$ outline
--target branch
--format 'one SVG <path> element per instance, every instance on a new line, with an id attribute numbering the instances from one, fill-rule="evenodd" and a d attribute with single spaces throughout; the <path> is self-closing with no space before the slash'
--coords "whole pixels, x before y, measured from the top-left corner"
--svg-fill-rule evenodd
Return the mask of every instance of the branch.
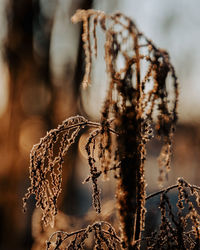
<path id="1" fill-rule="evenodd" d="M 58 234 L 63 234 L 64 236 L 64 237 L 59 243 L 56 247 L 60 246 L 66 239 L 72 236 L 76 235 L 76 236 L 80 234 L 81 233 L 86 233 L 87 231 L 90 232 L 98 226 L 106 226 L 109 228 L 106 230 L 102 228 L 101 229 L 102 232 L 114 238 L 119 242 L 120 242 L 120 239 L 115 232 L 115 231 L 111 224 L 105 221 L 99 221 L 101 222 L 96 222 L 91 225 L 88 226 L 88 227 L 74 231 L 75 232 L 68 233 L 63 231 L 59 231 L 55 232 L 50 236 L 48 241 L 47 242 L 47 247 L 46 249 L 48 250 L 52 242 L 51 242 L 53 237 Z"/>
<path id="2" fill-rule="evenodd" d="M 86 121 L 87 122 L 82 122 L 68 126 L 68 127 L 61 129 L 60 130 L 60 131 L 64 131 L 70 129 L 80 126 L 88 126 L 95 127 L 99 128 L 102 127 L 100 123 L 96 122 Z M 113 133 L 119 135 L 119 133 L 113 129 L 108 127 L 108 130 Z"/>
<path id="3" fill-rule="evenodd" d="M 157 192 L 151 194 L 146 197 L 146 201 L 147 200 L 155 196 L 159 195 L 163 193 L 166 193 L 173 189 L 178 188 L 179 184 L 175 184 L 175 185 L 170 186 Z M 198 190 L 199 191 L 200 191 L 200 187 L 196 186 L 197 185 L 192 185 L 188 183 L 185 181 L 183 182 L 187 183 L 188 186 L 187 187 Z"/>

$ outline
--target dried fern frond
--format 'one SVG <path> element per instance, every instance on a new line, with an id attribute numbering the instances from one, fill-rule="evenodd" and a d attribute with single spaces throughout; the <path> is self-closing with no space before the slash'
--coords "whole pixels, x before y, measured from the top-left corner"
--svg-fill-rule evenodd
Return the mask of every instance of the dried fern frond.
<path id="1" fill-rule="evenodd" d="M 87 125 L 88 121 L 84 117 L 80 116 L 76 116 L 65 120 L 57 129 L 54 129 L 48 132 L 45 137 L 41 138 L 39 143 L 33 146 L 30 155 L 30 175 L 31 185 L 28 191 L 23 200 L 25 209 L 26 202 L 32 193 L 35 195 L 36 203 L 36 207 L 40 207 L 43 211 L 43 220 L 46 225 L 50 223 L 53 227 L 54 217 L 57 213 L 57 209 L 56 205 L 58 197 L 61 191 L 62 173 L 62 166 L 64 159 L 66 153 L 70 146 L 74 143 L 77 136 L 81 129 Z"/>
<path id="2" fill-rule="evenodd" d="M 145 35 L 141 33 L 131 19 L 119 12 L 112 15 L 105 14 L 104 12 L 93 10 L 77 10 L 75 14 L 72 18 L 72 22 L 75 23 L 82 21 L 85 28 L 83 34 L 83 39 L 86 58 L 86 67 L 83 85 L 87 86 L 90 82 L 92 55 L 92 48 L 88 45 L 91 41 L 90 32 L 93 33 L 93 37 L 95 44 L 94 54 L 96 54 L 97 47 L 96 28 L 98 23 L 105 34 L 106 41 L 105 44 L 105 60 L 109 83 L 109 89 L 102 113 L 102 121 L 106 122 L 106 119 L 117 115 L 116 113 L 122 111 L 123 107 L 132 105 L 137 107 L 138 116 L 144 119 L 153 120 L 153 112 L 155 112 L 157 119 L 156 129 L 159 136 L 163 136 L 164 143 L 159 161 L 160 169 L 160 181 L 164 180 L 165 171 L 169 171 L 170 167 L 171 144 L 172 136 L 177 118 L 178 84 L 174 68 L 170 62 L 169 56 L 167 52 L 156 47 Z M 171 75 L 173 94 L 173 100 L 169 98 L 169 93 L 166 82 Z M 89 20 L 94 20 L 95 24 L 91 29 Z M 153 85 L 149 91 L 149 82 Z"/>
<path id="3" fill-rule="evenodd" d="M 26 203 L 31 194 L 35 194 L 36 203 L 36 207 L 40 207 L 43 211 L 43 220 L 46 225 L 51 224 L 53 227 L 54 217 L 57 212 L 57 206 L 56 206 L 58 197 L 62 189 L 61 187 L 62 179 L 62 165 L 64 161 L 64 157 L 68 150 L 70 146 L 74 143 L 77 136 L 81 129 L 83 129 L 85 126 L 100 127 L 100 124 L 86 120 L 83 116 L 75 116 L 67 119 L 60 125 L 55 129 L 49 131 L 45 137 L 41 138 L 40 142 L 33 147 L 30 154 L 30 175 L 31 185 L 28 189 L 27 193 L 23 199 L 24 208 L 26 207 Z"/>

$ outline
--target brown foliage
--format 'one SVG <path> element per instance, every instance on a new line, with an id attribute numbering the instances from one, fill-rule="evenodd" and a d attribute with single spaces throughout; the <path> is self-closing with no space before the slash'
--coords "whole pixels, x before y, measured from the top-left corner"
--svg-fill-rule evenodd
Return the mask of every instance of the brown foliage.
<path id="1" fill-rule="evenodd" d="M 101 212 L 100 192 L 97 181 L 102 174 L 105 178 L 112 170 L 117 182 L 116 195 L 120 226 L 116 230 L 121 232 L 119 237 L 112 225 L 105 221 L 95 222 L 87 227 L 71 233 L 59 232 L 52 234 L 47 244 L 48 250 L 52 245 L 53 241 L 55 245 L 54 249 L 58 249 L 70 237 L 74 238 L 68 244 L 67 249 L 83 249 L 89 234 L 94 233 L 94 249 L 117 249 L 120 243 L 121 248 L 138 249 L 145 245 L 149 249 L 189 249 L 199 249 L 199 217 L 198 212 L 190 196 L 195 195 L 199 207 L 199 188 L 192 186 L 180 178 L 177 185 L 146 197 L 145 186 L 144 165 L 146 154 L 146 142 L 152 138 L 152 128 L 155 122 L 155 130 L 158 137 L 162 139 L 163 145 L 159 158 L 160 170 L 160 181 L 162 182 L 170 168 L 171 146 L 173 133 L 177 119 L 178 84 L 174 69 L 170 62 L 167 52 L 158 48 L 143 34 L 139 31 L 134 23 L 127 17 L 120 13 L 108 15 L 100 11 L 90 10 L 78 10 L 72 18 L 73 23 L 83 21 L 83 38 L 86 61 L 85 75 L 83 81 L 83 87 L 87 87 L 91 82 L 91 76 L 93 53 L 96 57 L 98 44 L 96 34 L 98 24 L 105 35 L 105 60 L 109 86 L 101 114 L 101 123 L 91 122 L 81 116 L 71 117 L 63 122 L 58 128 L 50 131 L 31 151 L 31 158 L 30 173 L 31 185 L 24 199 L 25 204 L 30 195 L 34 194 L 39 207 L 43 210 L 43 220 L 46 225 L 53 223 L 57 211 L 56 202 L 61 191 L 62 167 L 64 156 L 82 128 L 90 126 L 95 128 L 91 133 L 85 146 L 88 156 L 88 162 L 90 170 L 90 175 L 85 181 L 91 181 L 93 189 L 93 204 L 98 214 Z M 161 193 L 160 209 L 161 215 L 161 224 L 158 232 L 153 233 L 151 238 L 141 236 L 145 229 L 145 201 Z M 178 188 L 177 216 L 173 211 L 172 206 L 167 194 L 173 188 Z M 182 213 L 183 203 L 189 209 L 186 217 Z M 188 220 L 193 228 L 188 232 Z M 91 45 L 92 38 L 94 47 Z M 191 195 L 187 194 L 190 189 Z"/>

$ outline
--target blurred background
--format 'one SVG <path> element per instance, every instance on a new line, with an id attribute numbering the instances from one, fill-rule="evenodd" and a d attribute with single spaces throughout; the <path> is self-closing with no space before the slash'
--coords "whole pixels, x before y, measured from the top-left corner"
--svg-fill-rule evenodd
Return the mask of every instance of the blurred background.
<path id="1" fill-rule="evenodd" d="M 29 153 L 33 145 L 46 134 L 46 131 L 57 126 L 60 122 L 70 116 L 79 114 L 95 121 L 99 119 L 99 114 L 106 89 L 105 69 L 99 58 L 94 69 L 92 84 L 86 91 L 81 88 L 81 82 L 84 72 L 84 55 L 81 38 L 82 29 L 80 24 L 73 25 L 70 20 L 71 17 L 77 9 L 95 8 L 109 13 L 120 11 L 133 19 L 141 31 L 159 47 L 168 51 L 180 82 L 180 93 L 178 110 L 179 120 L 174 140 L 172 168 L 167 185 L 174 183 L 179 175 L 192 183 L 198 185 L 200 180 L 199 170 L 200 152 L 200 81 L 200 48 L 199 44 L 200 34 L 200 17 L 199 12 L 200 4 L 199 0 L 193 0 L 192 3 L 186 0 L 171 0 L 165 1 L 153 0 L 30 0 L 0 0 L 0 7 L 0 165 L 0 249 L 4 250 L 17 249 L 43 249 L 32 242 L 37 241 L 36 223 L 40 224 L 40 220 L 31 223 L 34 206 L 34 198 L 30 199 L 27 214 L 22 213 L 22 198 L 29 184 L 28 175 Z M 88 174 L 87 163 L 83 145 L 86 135 L 83 134 L 67 155 L 63 173 L 63 190 L 60 200 L 59 208 L 65 213 L 63 220 L 67 221 L 67 216 L 83 216 L 91 205 L 90 185 L 81 183 Z M 148 146 L 148 156 L 146 164 L 147 192 L 159 190 L 157 181 L 159 173 L 156 160 L 160 149 L 159 143 L 154 140 Z M 106 200 L 110 197 L 110 183 L 103 183 L 104 190 L 103 194 Z M 100 50 L 101 57 L 103 58 L 103 41 Z M 45 230 L 40 228 L 40 234 Z"/>

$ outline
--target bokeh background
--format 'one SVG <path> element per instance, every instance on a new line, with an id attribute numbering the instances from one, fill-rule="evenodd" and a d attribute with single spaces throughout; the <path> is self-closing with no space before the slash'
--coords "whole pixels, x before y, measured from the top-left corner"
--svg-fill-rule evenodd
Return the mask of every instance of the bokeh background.
<path id="1" fill-rule="evenodd" d="M 92 120 L 98 120 L 106 90 L 105 68 L 102 63 L 103 57 L 103 41 L 100 37 L 100 56 L 93 70 L 92 85 L 86 90 L 81 89 L 81 82 L 84 72 L 84 55 L 81 38 L 82 29 L 80 24 L 73 25 L 70 20 L 77 8 L 95 8 L 109 13 L 120 11 L 132 18 L 139 28 L 143 32 L 159 47 L 168 51 L 180 82 L 180 92 L 178 112 L 179 120 L 174 140 L 172 168 L 167 185 L 174 183 L 179 175 L 192 183 L 198 185 L 200 181 L 199 169 L 200 155 L 200 48 L 199 44 L 200 36 L 200 1 L 176 0 L 161 1 L 157 0 L 28 0 L 0 0 L 0 7 L 0 249 L 4 250 L 17 249 L 32 249 L 38 236 L 35 227 L 41 222 L 36 220 L 32 224 L 32 216 L 34 208 L 34 198 L 30 199 L 27 214 L 22 213 L 22 198 L 29 184 L 28 174 L 29 153 L 33 145 L 50 129 L 56 127 L 61 121 L 70 116 L 80 114 L 85 116 Z M 61 220 L 66 222 L 69 216 L 83 216 L 91 206 L 90 186 L 80 184 L 88 174 L 86 157 L 83 146 L 87 132 L 85 132 L 70 150 L 66 158 L 63 175 L 63 191 L 59 202 L 59 207 L 65 214 Z M 159 154 L 160 144 L 155 140 L 148 145 L 148 156 L 146 164 L 147 191 L 151 192 L 159 189 L 157 181 L 159 173 L 156 159 Z M 110 199 L 111 192 L 110 184 L 103 183 L 103 194 L 105 199 Z"/>

